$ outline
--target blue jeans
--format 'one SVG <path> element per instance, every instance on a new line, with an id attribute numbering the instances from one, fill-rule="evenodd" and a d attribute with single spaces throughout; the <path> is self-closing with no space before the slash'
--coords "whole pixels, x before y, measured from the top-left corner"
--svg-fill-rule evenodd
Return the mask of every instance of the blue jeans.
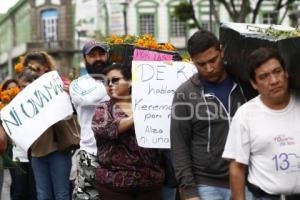
<path id="1" fill-rule="evenodd" d="M 70 200 L 70 190 L 69 179 L 71 167 L 71 153 L 59 152 L 55 152 L 51 153 L 46 156 L 40 157 L 32 157 L 32 166 L 36 183 L 37 197 L 38 200 L 53 200 L 51 199 L 60 200 Z"/>
<path id="2" fill-rule="evenodd" d="M 163 188 L 162 186 L 161 193 L 161 200 L 176 200 L 176 188 L 173 188 L 164 186 Z"/>
<path id="3" fill-rule="evenodd" d="M 230 188 L 219 187 L 213 186 L 202 185 L 198 185 L 198 191 L 201 200 L 231 200 L 231 193 Z M 253 198 L 252 193 L 247 190 L 249 189 L 245 188 L 245 190 L 246 200 L 252 200 Z"/>
<path id="4" fill-rule="evenodd" d="M 220 187 L 212 186 L 202 185 L 198 185 L 198 191 L 201 200 L 230 200 L 231 198 L 231 193 L 230 188 Z"/>

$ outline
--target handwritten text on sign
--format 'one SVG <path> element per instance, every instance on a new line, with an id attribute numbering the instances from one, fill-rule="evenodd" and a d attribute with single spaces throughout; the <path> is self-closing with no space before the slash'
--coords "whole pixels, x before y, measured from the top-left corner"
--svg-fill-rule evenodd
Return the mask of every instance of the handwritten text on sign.
<path id="1" fill-rule="evenodd" d="M 14 142 L 26 151 L 37 138 L 49 127 L 55 123 L 71 115 L 73 111 L 69 97 L 67 93 L 63 91 L 63 84 L 61 79 L 56 71 L 52 71 L 45 74 L 29 85 L 20 93 L 6 106 L 1 111 L 2 124 L 7 134 L 11 137 Z"/>
<path id="2" fill-rule="evenodd" d="M 146 50 L 140 49 L 135 49 L 134 51 L 133 60 L 140 61 L 172 61 L 173 55 L 165 53 L 161 53 L 153 51 Z"/>
<path id="3" fill-rule="evenodd" d="M 194 65 L 184 62 L 172 62 L 170 65 L 163 62 L 151 61 L 132 61 L 132 107 L 134 115 L 134 120 L 136 135 L 139 146 L 151 148 L 170 148 L 170 119 L 173 96 L 178 86 L 190 78 L 196 71 Z"/>

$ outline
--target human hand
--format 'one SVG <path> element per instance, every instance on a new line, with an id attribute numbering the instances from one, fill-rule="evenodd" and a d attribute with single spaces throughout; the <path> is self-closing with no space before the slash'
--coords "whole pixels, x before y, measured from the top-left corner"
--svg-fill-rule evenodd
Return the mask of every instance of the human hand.
<path id="1" fill-rule="evenodd" d="M 69 90 L 70 82 L 67 78 L 61 77 L 61 78 L 63 82 L 63 90 L 69 94 Z"/>
<path id="2" fill-rule="evenodd" d="M 198 197 L 194 197 L 186 199 L 187 200 L 200 200 L 200 198 Z"/>
<path id="3" fill-rule="evenodd" d="M 6 151 L 8 139 L 4 129 L 1 124 L 0 126 L 0 154 L 2 154 Z"/>

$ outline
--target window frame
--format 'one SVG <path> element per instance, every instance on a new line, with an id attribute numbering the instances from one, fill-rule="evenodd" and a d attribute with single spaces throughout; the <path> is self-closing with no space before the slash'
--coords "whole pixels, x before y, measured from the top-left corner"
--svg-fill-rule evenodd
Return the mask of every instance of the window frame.
<path id="1" fill-rule="evenodd" d="M 41 11 L 41 29 L 42 39 L 47 42 L 54 42 L 59 40 L 59 29 L 58 31 L 59 25 L 59 13 L 57 9 L 53 8 L 49 8 Z M 43 15 L 48 12 L 55 12 L 56 16 L 43 16 Z"/>
<path id="2" fill-rule="evenodd" d="M 154 32 L 153 36 L 157 38 L 158 36 L 158 25 L 157 21 L 158 15 L 158 8 L 159 4 L 156 2 L 152 0 L 140 0 L 135 4 L 136 10 L 137 15 L 136 13 L 137 19 L 136 17 L 137 23 L 137 34 L 141 35 L 140 28 L 140 16 L 143 15 L 153 15 L 154 17 L 154 25 L 153 23 Z M 145 11 L 146 10 L 148 11 Z"/>

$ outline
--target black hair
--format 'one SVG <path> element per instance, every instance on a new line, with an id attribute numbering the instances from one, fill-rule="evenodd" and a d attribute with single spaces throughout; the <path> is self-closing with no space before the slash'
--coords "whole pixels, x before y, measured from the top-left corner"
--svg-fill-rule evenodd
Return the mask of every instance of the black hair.
<path id="1" fill-rule="evenodd" d="M 1 90 L 2 91 L 6 90 L 8 86 L 10 83 L 14 83 L 18 86 L 19 86 L 18 81 L 15 79 L 8 79 L 4 81 L 2 85 Z"/>
<path id="2" fill-rule="evenodd" d="M 24 58 L 23 64 L 26 68 L 28 66 L 30 61 L 35 61 L 44 66 L 48 68 L 50 70 L 48 71 L 55 70 L 56 66 L 54 61 L 52 57 L 50 55 L 43 51 L 33 51 L 28 53 L 27 53 Z"/>
<path id="3" fill-rule="evenodd" d="M 132 75 L 131 74 L 131 66 L 127 66 L 123 64 L 119 63 L 113 63 L 113 64 L 109 66 L 103 70 L 103 74 L 107 75 L 110 71 L 115 70 L 116 70 L 120 71 L 123 76 L 126 80 L 131 80 Z"/>
<path id="4" fill-rule="evenodd" d="M 273 48 L 264 48 L 264 47 L 253 51 L 249 56 L 248 56 L 246 64 L 247 63 L 246 67 L 248 75 L 248 78 L 253 81 L 255 81 L 255 73 L 256 69 L 260 67 L 261 65 L 265 63 L 269 60 L 273 58 L 278 60 L 284 70 L 286 70 L 285 65 L 285 63 L 283 59 L 277 50 Z"/>
<path id="5" fill-rule="evenodd" d="M 197 54 L 200 53 L 202 53 L 212 47 L 214 47 L 218 50 L 220 50 L 220 42 L 216 36 L 212 33 L 206 30 L 202 29 L 203 30 L 199 30 L 192 35 L 189 39 L 187 43 L 187 50 L 192 58 Z"/>

